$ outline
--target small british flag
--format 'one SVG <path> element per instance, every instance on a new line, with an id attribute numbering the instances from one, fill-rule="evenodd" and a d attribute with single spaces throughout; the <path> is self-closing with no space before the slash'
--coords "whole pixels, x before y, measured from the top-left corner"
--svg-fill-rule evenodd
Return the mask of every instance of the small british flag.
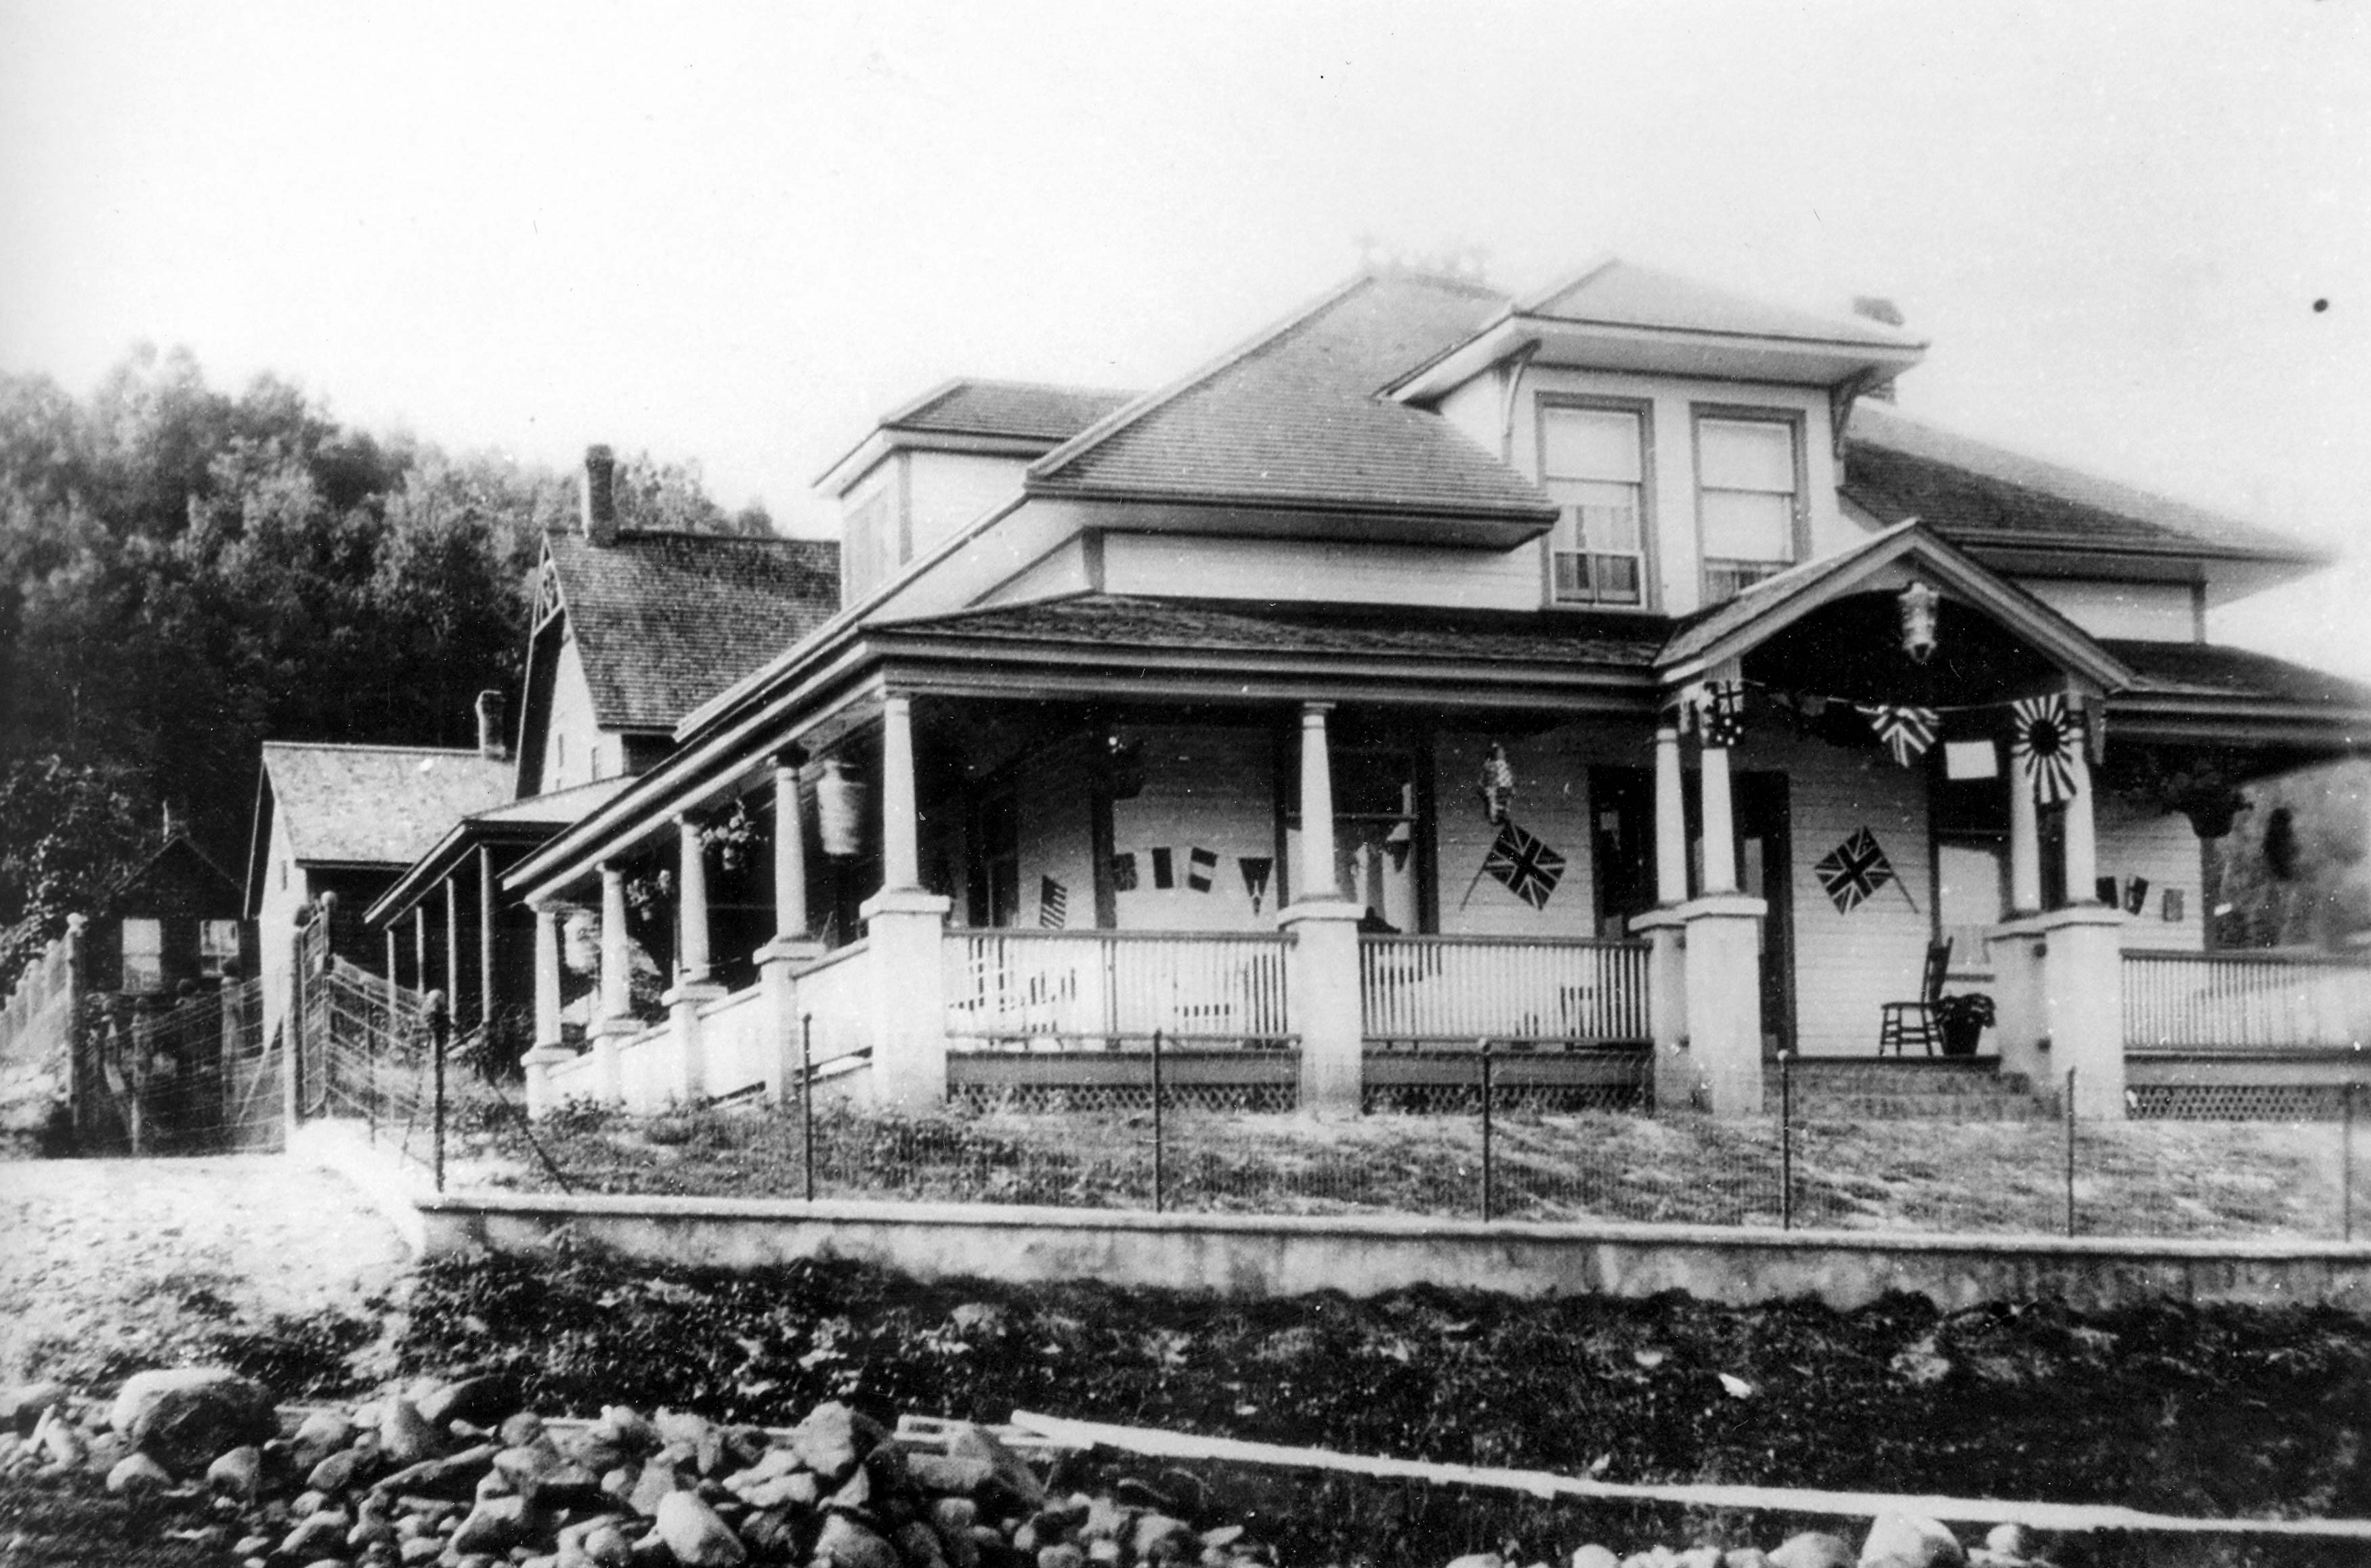
<path id="1" fill-rule="evenodd" d="M 1735 680 L 1718 680 L 1706 683 L 1700 712 L 1702 741 L 1707 746 L 1727 748 L 1738 745 L 1742 741 L 1745 696 L 1743 682 Z"/>
<path id="2" fill-rule="evenodd" d="M 1814 864 L 1814 873 L 1840 913 L 1848 913 L 1894 880 L 1895 873 L 1873 833 L 1864 825 Z"/>
<path id="3" fill-rule="evenodd" d="M 1484 862 L 1484 870 L 1534 909 L 1544 908 L 1567 867 L 1565 858 L 1509 820 L 1503 823 Z"/>
<path id="4" fill-rule="evenodd" d="M 1938 715 L 1931 709 L 1903 706 L 1881 705 L 1862 708 L 1879 739 L 1885 744 L 1898 765 L 1906 767 L 1933 745 L 1938 732 Z"/>

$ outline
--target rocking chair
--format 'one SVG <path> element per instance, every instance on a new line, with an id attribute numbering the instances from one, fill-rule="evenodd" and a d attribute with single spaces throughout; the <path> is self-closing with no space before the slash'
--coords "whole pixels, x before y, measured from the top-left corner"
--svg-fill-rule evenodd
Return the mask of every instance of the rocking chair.
<path id="1" fill-rule="evenodd" d="M 1935 1009 L 1941 999 L 1953 944 L 1951 940 L 1945 939 L 1927 945 L 1919 1000 L 1899 1001 L 1882 1003 L 1879 1055 L 1882 1056 L 1890 1046 L 1897 1056 L 1903 1054 L 1908 1043 L 1918 1043 L 1932 1056 L 1942 1032 Z"/>

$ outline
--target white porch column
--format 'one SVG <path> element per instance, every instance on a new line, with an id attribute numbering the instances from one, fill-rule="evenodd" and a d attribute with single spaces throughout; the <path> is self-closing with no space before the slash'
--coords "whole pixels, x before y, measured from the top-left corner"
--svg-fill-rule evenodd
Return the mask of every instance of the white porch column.
<path id="1" fill-rule="evenodd" d="M 2098 858 L 2093 796 L 2088 764 L 2082 746 L 2078 743 L 2070 758 L 2074 792 L 2065 804 L 2065 849 L 2067 902 L 2071 905 L 2097 902 Z"/>
<path id="2" fill-rule="evenodd" d="M 705 851 L 697 824 L 687 814 L 676 817 L 679 850 L 677 951 L 674 986 L 662 997 L 668 1009 L 674 1042 L 674 1068 L 670 1089 L 674 1100 L 689 1107 L 704 1102 L 707 1091 L 700 1008 L 723 997 L 723 989 L 711 982 Z"/>
<path id="3" fill-rule="evenodd" d="M 530 1117 L 540 1116 L 552 1109 L 549 1072 L 554 1063 L 570 1059 L 573 1055 L 561 1041 L 561 974 L 558 912 L 549 905 L 535 905 L 535 1042 L 521 1060 L 525 1071 L 527 1108 Z"/>
<path id="4" fill-rule="evenodd" d="M 1686 832 L 1680 736 L 1676 724 L 1660 724 L 1655 734 L 1655 837 L 1657 900 L 1663 906 L 1675 906 L 1687 900 Z"/>
<path id="5" fill-rule="evenodd" d="M 870 1076 L 871 1095 L 877 1102 L 926 1109 L 943 1102 L 947 1088 L 943 956 L 945 923 L 953 901 L 919 887 L 918 800 L 910 698 L 893 693 L 885 699 L 882 753 L 883 854 L 884 886 L 860 911 L 868 930 L 868 962 L 873 965 L 873 1055 Z"/>
<path id="6" fill-rule="evenodd" d="M 1706 744 L 1701 748 L 1700 785 L 1703 839 L 1703 891 L 1706 895 L 1738 892 L 1737 868 L 1729 747 Z"/>
<path id="7" fill-rule="evenodd" d="M 606 1029 L 614 1022 L 631 1026 L 630 980 L 630 953 L 624 870 L 615 864 L 603 864 L 599 869 L 602 888 L 596 1029 Z"/>
<path id="8" fill-rule="evenodd" d="M 2012 760 L 2007 771 L 2010 872 L 2010 913 L 2013 917 L 2037 913 L 2042 908 L 2038 812 L 2031 785 Z"/>
<path id="9" fill-rule="evenodd" d="M 1739 893 L 1729 747 L 1706 744 L 1700 748 L 1702 892 L 1674 912 L 1684 923 L 1683 994 L 1687 1033 L 1667 1066 L 1658 1064 L 1658 1102 L 1676 1105 L 1683 1090 L 1686 1103 L 1722 1116 L 1759 1115 L 1763 1108 L 1764 1084 L 1760 964 L 1760 922 L 1768 911 L 1765 901 Z"/>
<path id="10" fill-rule="evenodd" d="M 1657 909 L 1632 920 L 1631 931 L 1649 940 L 1648 1001 L 1653 1053 L 1653 1097 L 1658 1110 L 1687 1109 L 1694 1098 L 1695 1076 L 1688 1047 L 1686 1015 L 1685 921 L 1677 911 L 1687 900 L 1686 835 L 1681 741 L 1676 722 L 1662 722 L 1654 731 L 1654 831 Z"/>
<path id="11" fill-rule="evenodd" d="M 1279 925 L 1292 938 L 1287 959 L 1290 1021 L 1300 1041 L 1300 1110 L 1319 1116 L 1356 1116 L 1362 1110 L 1363 1027 L 1358 927 L 1365 906 L 1342 895 L 1336 880 L 1333 796 L 1326 719 L 1331 704 L 1311 702 L 1301 705 L 1300 787 L 1301 857 L 1293 903 L 1279 915 Z"/>
<path id="12" fill-rule="evenodd" d="M 757 954 L 776 1048 L 767 1058 L 767 1094 L 771 1103 L 785 1104 L 792 1097 L 800 1056 L 802 1024 L 796 974 L 821 956 L 824 947 L 809 935 L 804 847 L 805 821 L 799 792 L 799 755 L 791 751 L 775 757 L 773 770 L 775 803 L 773 871 L 777 934 Z"/>

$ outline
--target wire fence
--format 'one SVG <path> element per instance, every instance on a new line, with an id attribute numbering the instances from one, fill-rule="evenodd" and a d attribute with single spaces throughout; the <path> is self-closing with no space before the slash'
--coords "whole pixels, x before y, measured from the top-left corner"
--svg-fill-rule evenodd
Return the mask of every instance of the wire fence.
<path id="1" fill-rule="evenodd" d="M 87 1153 L 146 1157 L 273 1151 L 284 1147 L 285 1123 L 280 1057 L 261 1033 L 262 1003 L 260 983 L 249 979 L 164 1005 L 147 998 L 94 997 L 87 1001 L 76 1040 L 77 1145 Z"/>
<path id="2" fill-rule="evenodd" d="M 1538 1222 L 1591 1220 L 1787 1228 L 2183 1237 L 2353 1238 L 2364 1210 L 2359 1124 L 2349 1091 L 2342 1117 L 2320 1123 L 2091 1122 L 2071 1116 L 2074 1086 L 2063 1082 L 2012 1117 L 1979 1097 L 1943 1095 L 1920 1116 L 1873 1115 L 1869 1101 L 1784 1061 L 1773 1068 L 1768 1113 L 1745 1119 L 1625 1109 L 1563 1109 L 1536 1096 L 1494 1049 L 1471 1052 L 1463 1094 L 1427 1096 L 1423 1110 L 1386 1110 L 1343 1121 L 1212 1110 L 1162 1081 L 1160 1052 L 1148 1056 L 1140 1099 L 1067 1107 L 1038 1093 L 907 1115 L 851 1104 L 827 1066 L 793 1072 L 782 1104 L 746 1101 L 637 1117 L 575 1101 L 534 1124 L 502 1123 L 482 1128 L 472 1153 L 492 1156 L 502 1182 L 571 1191 L 1016 1205 L 1198 1213 L 1380 1214 Z"/>

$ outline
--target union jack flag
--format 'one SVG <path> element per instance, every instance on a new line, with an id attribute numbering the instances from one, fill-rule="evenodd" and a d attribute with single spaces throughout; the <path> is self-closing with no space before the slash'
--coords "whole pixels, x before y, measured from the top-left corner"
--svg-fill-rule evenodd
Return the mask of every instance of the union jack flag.
<path id="1" fill-rule="evenodd" d="M 1938 717 L 1934 710 L 1917 707 L 1881 705 L 1861 709 L 1880 741 L 1885 744 L 1899 766 L 1906 767 L 1933 745 L 1938 731 Z"/>
<path id="2" fill-rule="evenodd" d="M 1565 858 L 1509 820 L 1503 823 L 1484 863 L 1484 870 L 1534 909 L 1542 909 L 1547 904 L 1567 866 Z"/>
<path id="3" fill-rule="evenodd" d="M 2020 699 L 2013 705 L 2012 755 L 2031 786 L 2037 804 L 2047 808 L 2071 799 L 2075 792 L 2076 746 L 2080 731 L 2062 695 Z"/>
<path id="4" fill-rule="evenodd" d="M 1814 873 L 1840 913 L 1847 913 L 1894 880 L 1895 874 L 1886 855 L 1869 829 L 1862 826 L 1814 865 Z"/>
<path id="5" fill-rule="evenodd" d="M 1706 683 L 1700 716 L 1702 741 L 1705 745 L 1726 748 L 1737 746 L 1742 741 L 1745 693 L 1742 681 L 1717 680 Z"/>

